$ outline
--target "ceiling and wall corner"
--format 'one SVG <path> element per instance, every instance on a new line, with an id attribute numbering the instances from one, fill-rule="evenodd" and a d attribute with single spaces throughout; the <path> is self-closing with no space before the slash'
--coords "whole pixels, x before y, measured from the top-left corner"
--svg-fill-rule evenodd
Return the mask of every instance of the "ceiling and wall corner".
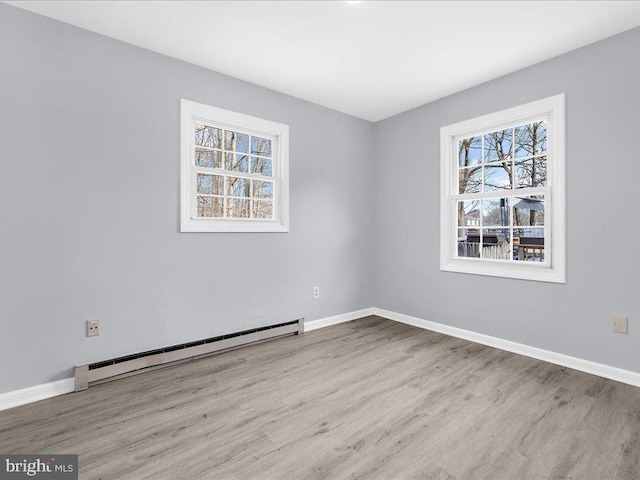
<path id="1" fill-rule="evenodd" d="M 197 65 L 374 122 L 499 77 L 640 25 L 640 2 L 626 1 L 372 1 L 368 2 L 310 1 L 54 1 L 10 1 L 6 3 Z"/>

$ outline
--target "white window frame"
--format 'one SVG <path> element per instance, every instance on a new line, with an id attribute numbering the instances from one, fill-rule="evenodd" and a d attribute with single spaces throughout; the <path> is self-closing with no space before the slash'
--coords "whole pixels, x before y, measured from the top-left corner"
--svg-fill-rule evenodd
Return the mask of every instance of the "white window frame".
<path id="1" fill-rule="evenodd" d="M 441 240 L 440 270 L 444 271 L 560 283 L 566 283 L 566 216 L 565 103 L 565 94 L 554 96 L 450 125 L 441 128 Z M 458 158 L 457 141 L 541 119 L 547 121 L 547 186 L 539 189 L 545 196 L 545 244 L 551 247 L 545 249 L 545 263 L 457 257 L 457 202 L 459 197 L 457 188 L 458 176 Z M 488 192 L 479 196 L 496 197 L 496 192 Z M 507 190 L 504 195 L 512 195 L 514 190 Z"/>
<path id="2" fill-rule="evenodd" d="M 181 165 L 180 226 L 181 232 L 289 232 L 289 226 L 289 127 L 283 124 L 187 100 L 181 98 L 181 134 L 180 159 Z M 240 133 L 270 138 L 272 142 L 272 177 L 267 177 L 228 171 L 210 172 L 204 173 L 223 173 L 228 175 L 274 181 L 273 219 L 197 217 L 196 173 L 203 169 L 195 165 L 195 127 L 197 123 L 220 128 L 225 128 Z"/>

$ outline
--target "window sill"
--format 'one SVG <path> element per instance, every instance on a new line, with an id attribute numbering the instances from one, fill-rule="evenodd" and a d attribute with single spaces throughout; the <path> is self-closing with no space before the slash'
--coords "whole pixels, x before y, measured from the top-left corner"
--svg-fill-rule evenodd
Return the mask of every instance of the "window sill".
<path id="1" fill-rule="evenodd" d="M 440 271 L 497 277 L 555 283 L 566 283 L 566 277 L 564 269 L 557 267 L 553 268 L 545 264 L 538 264 L 530 262 L 519 264 L 498 261 L 452 258 L 448 262 L 444 262 L 441 266 Z"/>
<path id="2" fill-rule="evenodd" d="M 289 230 L 288 226 L 278 221 L 245 221 L 240 219 L 236 220 L 220 220 L 198 219 L 188 219 L 181 223 L 180 232 L 203 233 L 244 233 L 255 232 L 270 233 L 287 233 Z"/>

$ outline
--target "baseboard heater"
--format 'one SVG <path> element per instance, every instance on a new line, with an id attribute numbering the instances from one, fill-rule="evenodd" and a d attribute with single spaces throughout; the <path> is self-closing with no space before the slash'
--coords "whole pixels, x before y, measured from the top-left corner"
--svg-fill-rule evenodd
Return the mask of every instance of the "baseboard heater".
<path id="1" fill-rule="evenodd" d="M 75 366 L 75 392 L 85 390 L 90 386 L 145 372 L 154 369 L 191 360 L 254 343 L 289 335 L 304 333 L 304 317 L 297 320 L 285 323 L 257 328 L 149 351 L 116 358 L 87 365 Z"/>

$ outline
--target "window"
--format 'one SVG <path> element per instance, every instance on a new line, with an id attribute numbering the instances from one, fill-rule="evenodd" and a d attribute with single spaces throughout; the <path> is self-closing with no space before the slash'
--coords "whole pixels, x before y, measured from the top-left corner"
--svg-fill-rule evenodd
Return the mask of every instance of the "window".
<path id="1" fill-rule="evenodd" d="M 288 126 L 281 124 L 197 103 L 185 100 L 181 100 L 181 232 L 288 232 Z"/>
<path id="2" fill-rule="evenodd" d="M 441 132 L 441 270 L 494 276 L 565 283 L 565 168 L 564 135 L 564 94 L 444 127 Z"/>

